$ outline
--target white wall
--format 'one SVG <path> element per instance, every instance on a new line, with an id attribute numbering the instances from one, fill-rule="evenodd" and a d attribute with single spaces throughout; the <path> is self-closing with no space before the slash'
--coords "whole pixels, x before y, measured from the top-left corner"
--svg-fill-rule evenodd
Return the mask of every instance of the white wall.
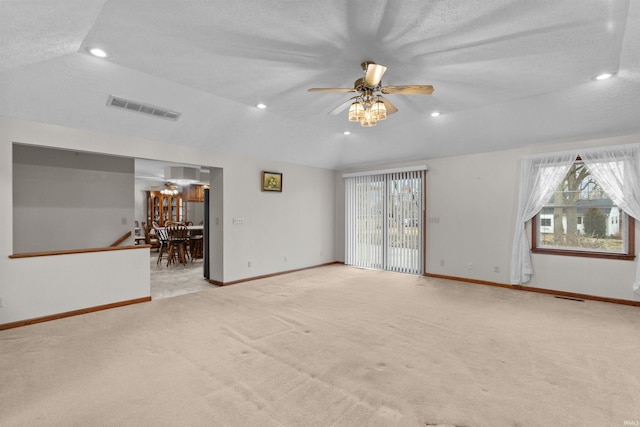
<path id="1" fill-rule="evenodd" d="M 268 274 L 275 271 L 285 271 L 334 261 L 334 222 L 335 208 L 333 171 L 255 159 L 237 159 L 227 165 L 224 170 L 225 193 L 224 252 L 237 255 L 230 257 L 225 256 L 225 282 L 243 278 Z M 261 170 L 283 172 L 283 192 L 261 192 L 260 187 Z M 234 219 L 241 219 L 243 224 L 234 224 Z M 234 193 L 229 196 L 230 187 Z"/>
<path id="2" fill-rule="evenodd" d="M 219 224 L 212 223 L 212 235 L 209 253 L 212 263 L 212 279 L 226 282 L 293 269 L 316 265 L 335 260 L 334 221 L 336 208 L 334 201 L 334 171 L 236 156 L 183 147 L 177 150 L 173 146 L 152 141 L 96 133 L 57 126 L 4 118 L 0 118 L 0 293 L 4 307 L 0 307 L 0 323 L 23 320 L 21 308 L 24 293 L 34 295 L 60 287 L 66 278 L 59 274 L 51 274 L 46 281 L 28 280 L 25 269 L 39 268 L 47 263 L 43 258 L 35 258 L 27 264 L 7 257 L 13 253 L 12 157 L 12 143 L 18 143 L 180 163 L 205 165 L 220 168 L 212 174 L 213 205 L 210 219 L 219 218 Z M 260 170 L 270 170 L 283 172 L 284 191 L 280 193 L 260 193 Z M 30 309 L 29 316 L 41 316 L 59 312 L 56 307 L 36 305 Z M 244 218 L 244 225 L 232 225 L 232 218 Z M 99 268 L 101 256 L 89 259 Z M 74 299 L 73 293 L 66 293 L 61 298 Z M 124 273 L 131 266 L 123 265 Z"/>
<path id="3" fill-rule="evenodd" d="M 13 151 L 13 237 L 13 253 L 104 247 L 108 246 L 130 231 L 133 235 L 121 244 L 128 245 L 133 244 L 134 211 L 133 170 L 133 159 L 38 147 L 15 144 Z"/>
<path id="4" fill-rule="evenodd" d="M 150 297 L 150 251 L 143 248 L 74 254 L 2 260 L 2 275 L 0 289 L 3 299 L 3 305 L 0 309 L 0 324 L 44 316 L 141 298 Z"/>
<path id="5" fill-rule="evenodd" d="M 436 274 L 508 284 L 511 247 L 515 226 L 520 158 L 528 154 L 568 150 L 578 148 L 640 142 L 640 135 L 626 137 L 576 142 L 522 149 L 418 161 L 409 163 L 381 165 L 356 170 L 371 170 L 420 164 L 426 164 L 431 168 L 427 173 L 427 255 L 426 272 Z M 535 254 L 533 254 L 534 276 L 529 285 L 534 287 L 629 300 L 637 299 L 632 292 L 637 262 Z M 336 172 L 337 225 L 336 230 L 336 257 L 344 261 L 344 187 L 342 175 L 355 170 Z M 636 249 L 638 246 L 640 233 L 636 232 Z M 494 266 L 498 266 L 499 272 L 494 272 Z"/>

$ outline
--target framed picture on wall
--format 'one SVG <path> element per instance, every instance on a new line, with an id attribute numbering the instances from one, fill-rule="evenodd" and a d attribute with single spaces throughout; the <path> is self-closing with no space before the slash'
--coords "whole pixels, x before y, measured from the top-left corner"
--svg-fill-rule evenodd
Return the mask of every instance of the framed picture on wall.
<path id="1" fill-rule="evenodd" d="M 282 173 L 274 172 L 262 171 L 261 188 L 262 191 L 269 191 L 282 192 Z"/>

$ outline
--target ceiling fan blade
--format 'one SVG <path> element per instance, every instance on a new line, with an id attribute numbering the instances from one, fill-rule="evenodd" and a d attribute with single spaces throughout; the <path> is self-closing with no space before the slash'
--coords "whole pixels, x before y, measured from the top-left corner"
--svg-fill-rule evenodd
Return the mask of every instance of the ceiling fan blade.
<path id="1" fill-rule="evenodd" d="M 385 94 L 399 94 L 403 95 L 416 94 L 426 94 L 424 95 L 432 94 L 434 90 L 433 86 L 429 85 L 406 85 L 402 86 L 387 86 L 381 88 L 381 92 Z"/>
<path id="2" fill-rule="evenodd" d="M 328 113 L 328 115 L 336 115 L 340 113 L 350 106 L 353 100 L 357 98 L 358 97 L 352 97 L 339 105 Z"/>
<path id="3" fill-rule="evenodd" d="M 356 89 L 352 88 L 312 88 L 308 89 L 308 92 L 356 92 Z"/>
<path id="4" fill-rule="evenodd" d="M 381 96 L 378 96 L 378 99 L 384 103 L 386 109 L 387 115 L 390 115 L 395 113 L 399 110 L 389 101 L 385 98 Z"/>
<path id="5" fill-rule="evenodd" d="M 380 83 L 381 79 L 387 68 L 382 65 L 373 63 L 369 63 L 366 70 L 365 81 L 368 86 L 372 87 L 376 87 Z"/>

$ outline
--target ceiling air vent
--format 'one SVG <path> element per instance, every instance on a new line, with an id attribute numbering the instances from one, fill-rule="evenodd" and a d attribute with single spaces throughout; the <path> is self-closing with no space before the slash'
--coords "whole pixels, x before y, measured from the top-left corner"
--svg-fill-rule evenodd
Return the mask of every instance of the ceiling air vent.
<path id="1" fill-rule="evenodd" d="M 117 97 L 110 95 L 107 101 L 108 106 L 126 109 L 126 110 L 133 111 L 157 117 L 175 121 L 180 117 L 181 113 L 168 110 L 164 108 L 153 106 L 148 104 L 144 104 L 139 102 Z"/>

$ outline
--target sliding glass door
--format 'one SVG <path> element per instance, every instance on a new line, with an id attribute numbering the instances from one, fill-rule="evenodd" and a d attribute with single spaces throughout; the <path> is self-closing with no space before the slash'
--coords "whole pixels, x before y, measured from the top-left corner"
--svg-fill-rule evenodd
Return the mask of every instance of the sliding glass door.
<path id="1" fill-rule="evenodd" d="M 373 175 L 345 176 L 346 228 L 346 251 L 345 264 L 415 274 L 423 273 L 423 216 L 424 205 L 423 188 L 424 170 L 405 171 Z"/>
<path id="2" fill-rule="evenodd" d="M 383 175 L 369 175 L 345 179 L 346 233 L 346 254 L 345 263 L 357 266 L 381 269 L 385 268 L 384 263 L 384 256 L 385 234 L 384 229 L 386 181 Z"/>

